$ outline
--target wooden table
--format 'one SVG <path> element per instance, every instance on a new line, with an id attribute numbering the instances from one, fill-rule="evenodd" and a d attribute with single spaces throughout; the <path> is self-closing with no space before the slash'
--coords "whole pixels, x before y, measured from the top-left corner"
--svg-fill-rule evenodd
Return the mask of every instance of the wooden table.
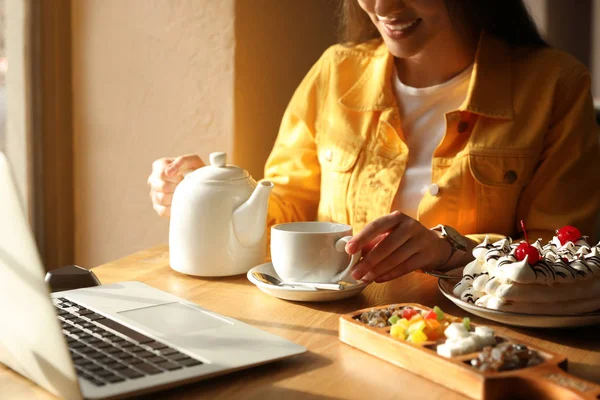
<path id="1" fill-rule="evenodd" d="M 158 246 L 96 268 L 94 272 L 104 284 L 121 281 L 136 280 L 187 299 L 213 311 L 235 318 L 305 346 L 310 351 L 296 357 L 152 395 L 146 398 L 182 399 L 203 398 L 229 399 L 233 398 L 288 399 L 400 399 L 459 399 L 463 396 L 353 348 L 337 340 L 339 315 L 370 306 L 404 302 L 414 302 L 432 306 L 439 305 L 446 311 L 457 316 L 468 315 L 447 300 L 437 289 L 436 279 L 422 273 L 414 273 L 389 283 L 370 285 L 359 295 L 349 299 L 327 303 L 296 303 L 277 299 L 261 292 L 243 276 L 207 279 L 189 277 L 171 270 L 168 264 L 168 250 L 166 246 Z M 543 330 L 510 328 L 470 315 L 473 322 L 495 326 L 499 333 L 509 332 L 525 342 L 568 356 L 570 372 L 583 378 L 600 383 L 600 326 L 586 328 Z M 54 397 L 13 372 L 0 365 L 0 399 L 53 399 Z"/>

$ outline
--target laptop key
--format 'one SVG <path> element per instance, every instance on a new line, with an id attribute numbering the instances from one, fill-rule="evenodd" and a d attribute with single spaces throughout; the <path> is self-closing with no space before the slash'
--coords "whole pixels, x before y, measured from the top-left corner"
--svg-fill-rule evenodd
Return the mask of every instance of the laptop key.
<path id="1" fill-rule="evenodd" d="M 85 347 L 77 350 L 79 352 L 89 357 L 91 357 L 98 352 L 94 349 L 88 346 Z"/>
<path id="2" fill-rule="evenodd" d="M 86 373 L 80 373 L 82 374 L 78 374 L 78 376 L 87 380 L 92 380 L 94 379 L 93 376 L 90 375 Z"/>
<path id="3" fill-rule="evenodd" d="M 147 351 L 143 350 L 145 351 L 140 352 L 135 355 L 138 357 L 147 358 L 155 356 L 155 354 L 151 352 Z"/>
<path id="4" fill-rule="evenodd" d="M 176 354 L 175 354 L 167 356 L 168 359 L 172 361 L 180 361 L 192 358 L 182 353 L 178 353 Z"/>
<path id="5" fill-rule="evenodd" d="M 145 346 L 147 346 L 154 350 L 159 350 L 163 349 L 168 348 L 168 346 L 162 343 L 154 341 L 155 342 L 146 343 Z"/>
<path id="6" fill-rule="evenodd" d="M 107 367 L 111 369 L 111 370 L 115 370 L 119 372 L 124 369 L 128 368 L 128 366 L 120 363 L 114 363 L 110 364 L 107 364 L 106 368 Z"/>
<path id="7" fill-rule="evenodd" d="M 73 333 L 73 337 L 78 338 L 76 339 L 83 340 L 88 339 L 92 337 L 94 337 L 93 336 L 87 333 L 83 332 L 78 332 L 74 334 Z"/>
<path id="8" fill-rule="evenodd" d="M 121 359 L 121 362 L 131 365 L 139 364 L 145 362 L 141 359 L 139 359 L 134 357 L 130 357 L 130 358 Z"/>
<path id="9" fill-rule="evenodd" d="M 135 365 L 135 368 L 140 370 L 148 374 L 156 374 L 162 372 L 161 370 L 147 363 L 143 363 L 141 364 Z"/>
<path id="10" fill-rule="evenodd" d="M 73 349 L 77 349 L 85 347 L 86 345 L 85 343 L 72 339 L 72 341 L 68 341 L 68 344 L 69 348 Z"/>
<path id="11" fill-rule="evenodd" d="M 90 349 L 92 350 L 84 354 L 85 356 L 91 359 L 95 360 L 102 357 L 103 357 L 107 356 L 103 353 L 94 349 Z"/>
<path id="12" fill-rule="evenodd" d="M 94 364 L 91 360 L 83 358 L 82 360 L 76 361 L 75 362 L 76 366 L 80 366 L 85 368 Z"/>
<path id="13" fill-rule="evenodd" d="M 111 345 L 111 347 L 105 350 L 104 351 L 109 354 L 115 354 L 121 352 L 121 349 L 120 349 L 113 345 Z"/>
<path id="14" fill-rule="evenodd" d="M 187 360 L 181 360 L 177 363 L 185 367 L 189 367 L 203 364 L 203 363 L 197 360 L 191 358 Z"/>
<path id="15" fill-rule="evenodd" d="M 145 349 L 139 346 L 137 346 L 133 348 L 128 350 L 129 351 L 137 354 L 138 353 L 146 351 Z"/>
<path id="16" fill-rule="evenodd" d="M 118 343 L 118 345 L 122 348 L 128 349 L 132 347 L 137 346 L 133 343 L 128 341 L 126 341 L 122 343 Z"/>
<path id="17" fill-rule="evenodd" d="M 89 314 L 79 314 L 82 316 L 87 319 L 91 321 L 101 321 L 105 319 L 105 317 L 99 314 L 93 313 L 93 312 Z"/>
<path id="18" fill-rule="evenodd" d="M 104 386 L 105 384 L 105 383 L 99 380 L 95 379 L 91 379 L 90 382 L 95 385 L 98 386 Z"/>
<path id="19" fill-rule="evenodd" d="M 128 353 L 124 352 L 122 352 L 118 353 L 112 354 L 112 356 L 121 360 L 124 359 L 126 359 L 132 356 Z"/>
<path id="20" fill-rule="evenodd" d="M 166 349 L 160 350 L 157 352 L 161 355 L 166 356 L 176 354 L 181 354 L 176 350 L 172 348 L 168 348 Z"/>
<path id="21" fill-rule="evenodd" d="M 165 363 L 158 364 L 160 367 L 161 368 L 171 371 L 175 370 L 180 369 L 183 367 L 173 362 L 167 362 Z"/>
<path id="22" fill-rule="evenodd" d="M 110 343 L 106 342 L 103 341 L 103 342 L 96 345 L 95 346 L 96 348 L 101 349 L 105 351 L 109 348 L 112 348 L 112 345 Z"/>
<path id="23" fill-rule="evenodd" d="M 103 342 L 101 339 L 94 337 L 91 338 L 82 340 L 86 343 L 90 345 L 95 345 L 99 343 Z"/>
<path id="24" fill-rule="evenodd" d="M 150 362 L 154 364 L 158 364 L 167 362 L 168 360 L 162 357 L 158 356 L 152 356 L 154 357 L 146 358 L 146 361 Z"/>
<path id="25" fill-rule="evenodd" d="M 108 377 L 104 378 L 110 383 L 117 383 L 125 381 L 125 379 L 116 375 Z"/>
<path id="26" fill-rule="evenodd" d="M 101 324 L 128 337 L 133 340 L 139 343 L 149 343 L 154 341 L 154 340 L 146 336 L 115 321 L 109 319 L 103 318 L 105 319 L 98 320 L 97 323 Z"/>
<path id="27" fill-rule="evenodd" d="M 114 362 L 115 360 L 110 357 L 106 356 L 103 356 L 103 357 L 96 358 L 95 361 L 101 364 L 108 364 Z"/>
<path id="28" fill-rule="evenodd" d="M 99 365 L 94 363 L 95 364 L 89 364 L 91 365 L 85 366 L 85 368 L 86 370 L 91 372 L 94 373 L 98 371 L 103 370 L 103 367 Z"/>
<path id="29" fill-rule="evenodd" d="M 110 340 L 112 342 L 116 343 L 125 342 L 126 340 L 119 336 L 111 333 L 108 333 L 110 334 L 106 336 L 106 339 Z"/>
<path id="30" fill-rule="evenodd" d="M 111 376 L 115 376 L 115 374 L 111 371 L 104 369 L 101 370 L 96 372 L 95 375 L 101 377 L 101 378 L 105 378 Z"/>
<path id="31" fill-rule="evenodd" d="M 125 376 L 130 379 L 134 379 L 139 378 L 144 376 L 144 374 L 131 368 L 129 368 L 118 372 L 121 374 Z"/>

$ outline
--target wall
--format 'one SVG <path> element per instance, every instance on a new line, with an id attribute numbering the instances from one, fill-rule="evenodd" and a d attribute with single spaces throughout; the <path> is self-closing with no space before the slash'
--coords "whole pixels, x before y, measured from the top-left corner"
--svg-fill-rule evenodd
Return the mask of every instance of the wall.
<path id="1" fill-rule="evenodd" d="M 9 103 L 2 100 L 6 105 L 6 129 L 4 138 L 3 149 L 11 165 L 13 175 L 21 201 L 31 224 L 35 223 L 34 217 L 32 155 L 33 146 L 31 142 L 32 130 L 32 100 L 31 57 L 30 53 L 32 44 L 30 26 L 32 16 L 29 2 L 21 1 L 10 1 L 5 4 L 5 10 L 7 15 L 5 30 L 7 59 L 10 59 L 11 67 L 6 76 L 6 87 L 3 95 L 11 99 Z"/>
<path id="2" fill-rule="evenodd" d="M 154 0 L 88 0 L 72 2 L 73 41 L 74 139 L 75 175 L 75 260 L 81 265 L 90 267 L 167 240 L 168 221 L 158 217 L 151 208 L 146 181 L 153 160 L 160 157 L 196 152 L 204 156 L 217 149 L 231 150 L 233 122 L 233 77 L 235 37 L 232 21 L 234 17 L 234 0 Z"/>
<path id="3" fill-rule="evenodd" d="M 524 0 L 542 34 L 551 45 L 562 50 L 569 52 L 587 66 L 592 76 L 592 92 L 600 108 L 600 0 Z"/>
<path id="4" fill-rule="evenodd" d="M 593 22 L 592 27 L 593 30 L 591 48 L 594 49 L 591 56 L 591 66 L 595 79 L 592 83 L 593 85 L 593 91 L 597 104 L 597 108 L 600 109 L 600 0 L 593 0 L 592 15 L 591 17 Z"/>
<path id="5" fill-rule="evenodd" d="M 334 16 L 337 5 L 334 1 L 318 0 L 287 1 L 277 0 L 237 0 L 236 7 L 235 33 L 236 38 L 235 111 L 235 127 L 234 154 L 235 161 L 246 168 L 256 180 L 263 176 L 263 168 L 277 134 L 281 118 L 293 92 L 304 76 L 329 44 L 335 43 L 336 23 Z"/>
<path id="6" fill-rule="evenodd" d="M 210 152 L 219 150 L 231 152 L 233 161 L 247 168 L 258 179 L 262 174 L 262 165 L 269 151 L 284 109 L 295 87 L 321 52 L 333 41 L 332 3 L 321 0 L 286 1 L 276 0 L 87 0 L 72 2 L 73 59 L 75 234 L 75 259 L 80 265 L 91 267 L 156 244 L 166 242 L 168 237 L 168 221 L 157 216 L 151 208 L 146 181 L 153 159 L 196 152 L 206 159 Z"/>

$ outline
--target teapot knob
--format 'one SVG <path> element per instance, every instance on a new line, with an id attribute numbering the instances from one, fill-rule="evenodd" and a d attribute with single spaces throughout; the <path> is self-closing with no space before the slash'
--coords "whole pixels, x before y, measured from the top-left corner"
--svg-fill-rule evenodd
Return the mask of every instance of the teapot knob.
<path id="1" fill-rule="evenodd" d="M 211 166 L 216 167 L 225 167 L 226 165 L 226 153 L 224 152 L 212 152 L 209 157 L 210 163 Z"/>

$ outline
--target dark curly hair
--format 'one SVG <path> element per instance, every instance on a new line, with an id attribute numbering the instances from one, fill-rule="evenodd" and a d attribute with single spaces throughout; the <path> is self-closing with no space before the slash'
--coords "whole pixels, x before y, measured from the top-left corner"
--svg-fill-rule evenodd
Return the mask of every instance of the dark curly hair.
<path id="1" fill-rule="evenodd" d="M 453 22 L 461 33 L 472 36 L 477 37 L 482 30 L 503 40 L 511 47 L 525 47 L 536 48 L 548 46 L 540 34 L 527 9 L 522 0 L 445 0 L 446 7 Z M 340 42 L 346 44 L 356 44 L 380 37 L 380 34 L 368 15 L 363 11 L 356 0 L 341 0 L 339 12 L 340 26 L 339 30 Z"/>

